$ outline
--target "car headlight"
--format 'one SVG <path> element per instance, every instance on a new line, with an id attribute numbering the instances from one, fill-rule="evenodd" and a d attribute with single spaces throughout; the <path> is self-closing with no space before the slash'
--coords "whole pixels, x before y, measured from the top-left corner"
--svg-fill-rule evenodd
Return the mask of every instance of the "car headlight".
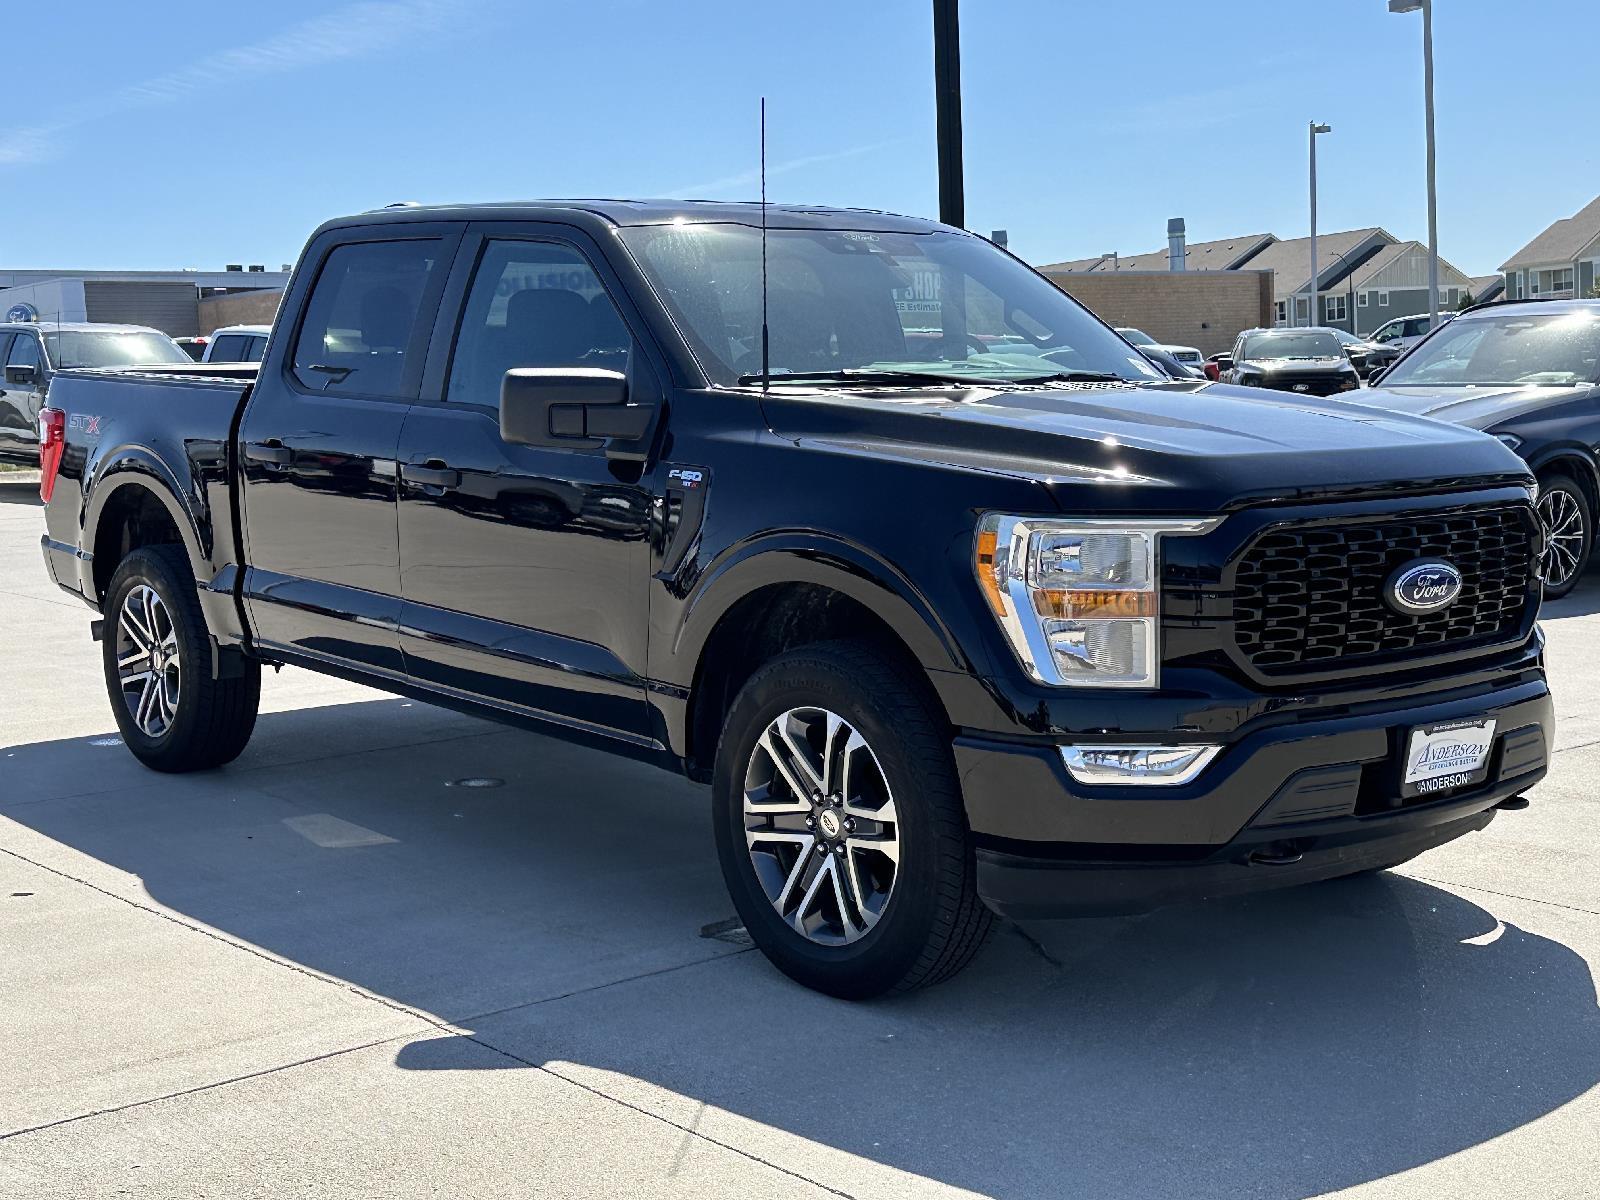
<path id="1" fill-rule="evenodd" d="M 1056 686 L 1125 687 L 1157 687 L 1159 670 L 1158 642 L 1160 541 L 1164 536 L 1200 534 L 1216 526 L 1221 518 L 1182 520 L 1064 520 L 991 514 L 981 520 L 976 537 L 975 570 L 981 587 L 1019 661 L 1034 681 Z"/>

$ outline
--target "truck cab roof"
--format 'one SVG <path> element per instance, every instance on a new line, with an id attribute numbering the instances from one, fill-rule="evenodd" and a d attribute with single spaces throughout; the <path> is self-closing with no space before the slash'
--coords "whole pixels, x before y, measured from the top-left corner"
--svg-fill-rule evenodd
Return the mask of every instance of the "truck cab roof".
<path id="1" fill-rule="evenodd" d="M 603 224 L 617 227 L 682 223 L 720 222 L 760 226 L 763 206 L 755 201 L 734 202 L 661 199 L 538 199 L 519 201 L 437 205 L 401 204 L 326 221 L 321 229 L 378 223 L 421 221 L 478 221 L 556 219 L 579 224 Z M 849 229 L 884 232 L 926 232 L 949 228 L 930 220 L 870 209 L 769 203 L 765 208 L 768 227 L 794 229 Z"/>

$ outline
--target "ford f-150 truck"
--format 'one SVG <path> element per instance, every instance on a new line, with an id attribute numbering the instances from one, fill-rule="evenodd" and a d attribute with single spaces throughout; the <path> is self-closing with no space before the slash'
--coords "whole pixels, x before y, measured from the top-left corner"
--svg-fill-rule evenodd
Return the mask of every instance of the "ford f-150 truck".
<path id="1" fill-rule="evenodd" d="M 97 612 L 108 692 L 128 749 L 157 771 L 212 769 L 237 757 L 252 734 L 263 664 L 295 664 L 639 757 L 711 785 L 716 850 L 738 914 L 757 945 L 791 977 L 838 996 L 861 997 L 945 979 L 974 957 L 995 914 L 1026 918 L 1141 911 L 1170 902 L 1381 870 L 1484 825 L 1545 773 L 1552 718 L 1536 619 L 1541 535 L 1528 468 L 1499 441 L 1465 428 L 1328 400 L 1166 377 L 1111 330 L 1013 256 L 959 229 L 875 212 L 732 204 L 577 201 L 381 210 L 324 224 L 302 253 L 260 365 L 68 373 L 40 419 L 49 572 Z"/>

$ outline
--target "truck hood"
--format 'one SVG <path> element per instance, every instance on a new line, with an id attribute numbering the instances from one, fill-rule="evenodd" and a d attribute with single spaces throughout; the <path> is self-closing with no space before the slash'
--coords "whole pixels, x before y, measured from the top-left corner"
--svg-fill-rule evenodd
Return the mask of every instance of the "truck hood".
<path id="1" fill-rule="evenodd" d="M 1352 398 L 1352 402 L 1371 405 L 1393 413 L 1407 413 L 1460 424 L 1475 429 L 1486 429 L 1528 413 L 1576 399 L 1593 390 L 1589 384 L 1572 387 L 1526 386 L 1402 386 L 1369 389 Z"/>
<path id="2" fill-rule="evenodd" d="M 1251 499 L 1360 493 L 1527 478 L 1522 460 L 1493 438 L 1453 425 L 1350 403 L 1197 381 L 1155 385 L 1108 384 L 862 391 L 775 389 L 764 403 L 770 428 L 779 436 L 843 451 L 896 457 L 1039 480 L 1067 507 L 1084 504 L 1084 489 L 1096 489 L 1094 505 L 1204 513 Z"/>

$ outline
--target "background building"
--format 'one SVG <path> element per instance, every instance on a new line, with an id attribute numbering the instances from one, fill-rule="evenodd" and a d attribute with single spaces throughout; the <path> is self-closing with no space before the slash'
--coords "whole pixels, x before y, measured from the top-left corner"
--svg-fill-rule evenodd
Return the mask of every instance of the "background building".
<path id="1" fill-rule="evenodd" d="M 1509 299 L 1591 296 L 1600 282 L 1600 196 L 1573 216 L 1556 221 L 1515 254 L 1500 268 L 1505 280 L 1505 297 Z"/>
<path id="2" fill-rule="evenodd" d="M 0 270 L 0 318 L 19 308 L 28 319 L 113 322 L 150 326 L 176 337 L 210 333 L 210 328 L 202 328 L 200 306 L 202 299 L 263 290 L 281 291 L 288 279 L 288 270 L 267 272 L 263 267 L 237 267 L 219 271 L 164 271 Z"/>
<path id="3" fill-rule="evenodd" d="M 1420 242 L 1399 240 L 1379 226 L 1319 234 L 1317 270 L 1318 313 L 1312 317 L 1310 238 L 1282 239 L 1268 232 L 1187 245 L 1181 235 L 1181 221 L 1172 222 L 1180 231 L 1167 250 L 1129 256 L 1114 254 L 1042 266 L 1040 270 L 1107 320 L 1136 326 L 1161 339 L 1213 350 L 1216 330 L 1235 323 L 1242 309 L 1217 310 L 1198 337 L 1170 337 L 1161 328 L 1177 295 L 1161 297 L 1161 279 L 1192 303 L 1212 303 L 1207 286 L 1176 283 L 1182 275 L 1264 274 L 1270 279 L 1265 308 L 1251 325 L 1329 325 L 1360 334 L 1370 333 L 1392 318 L 1428 312 L 1428 250 Z M 1477 298 L 1473 279 L 1440 257 L 1440 308 L 1456 309 L 1470 292 Z M 1087 284 L 1079 280 L 1124 279 L 1124 284 Z M 1200 318 L 1186 320 L 1192 329 Z"/>

